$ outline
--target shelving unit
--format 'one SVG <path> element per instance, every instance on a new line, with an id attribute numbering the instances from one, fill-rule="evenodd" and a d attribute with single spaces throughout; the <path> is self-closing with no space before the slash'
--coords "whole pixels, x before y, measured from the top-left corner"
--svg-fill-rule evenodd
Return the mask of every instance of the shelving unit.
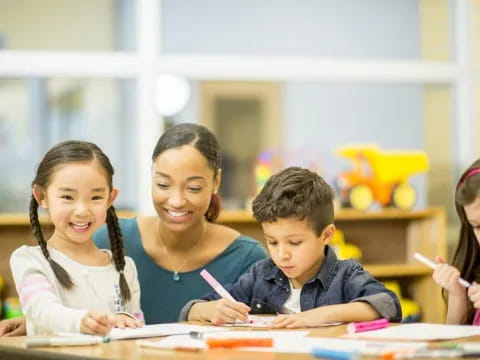
<path id="1" fill-rule="evenodd" d="M 346 242 L 359 246 L 363 254 L 362 263 L 367 271 L 380 280 L 395 280 L 400 283 L 404 297 L 411 298 L 419 304 L 422 310 L 422 321 L 440 323 L 444 321 L 445 315 L 445 305 L 441 295 L 441 289 L 433 281 L 431 277 L 432 270 L 412 258 L 415 251 L 433 259 L 437 255 L 446 256 L 446 216 L 444 210 L 440 208 L 429 208 L 424 210 L 406 211 L 392 209 L 370 212 L 362 212 L 351 210 L 342 210 L 337 213 L 335 220 L 337 228 L 343 230 Z M 226 211 L 221 214 L 219 221 L 263 242 L 263 237 L 260 224 L 255 221 L 249 212 Z"/>
<path id="2" fill-rule="evenodd" d="M 335 223 L 337 227 L 343 231 L 347 242 L 359 246 L 363 254 L 362 262 L 366 270 L 380 280 L 396 280 L 400 283 L 404 297 L 411 298 L 422 307 L 422 321 L 440 323 L 445 319 L 445 305 L 441 296 L 441 291 L 431 278 L 431 269 L 413 259 L 413 252 L 419 252 L 432 259 L 437 255 L 446 256 L 446 234 L 445 211 L 440 208 L 430 208 L 425 210 L 403 211 L 393 209 L 371 212 L 363 212 L 344 210 L 337 212 Z M 5 278 L 7 285 L 6 295 L 15 295 L 9 268 L 9 257 L 12 251 L 23 244 L 36 244 L 31 233 L 27 214 L 0 215 L 0 273 Z M 254 219 L 250 212 L 242 211 L 223 211 L 218 222 L 229 226 L 264 243 L 261 226 Z M 51 227 L 46 217 L 40 217 L 41 222 L 47 233 Z M 120 213 L 119 217 L 133 217 L 134 213 Z"/>

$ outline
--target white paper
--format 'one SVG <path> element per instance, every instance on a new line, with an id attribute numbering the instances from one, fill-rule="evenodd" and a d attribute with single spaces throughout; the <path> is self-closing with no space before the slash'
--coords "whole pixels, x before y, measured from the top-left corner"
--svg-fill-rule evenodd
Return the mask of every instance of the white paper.
<path id="1" fill-rule="evenodd" d="M 422 323 L 409 323 L 382 329 L 357 333 L 348 335 L 348 337 L 355 338 L 389 339 L 404 340 L 442 340 L 460 338 L 480 335 L 480 326 L 462 325 L 449 325 Z"/>
<path id="2" fill-rule="evenodd" d="M 198 349 L 200 350 L 207 349 L 207 346 L 204 340 L 195 339 L 188 335 L 176 335 L 172 336 L 168 336 L 160 340 L 140 340 L 136 343 L 141 346 L 162 349 L 175 349 L 180 347 L 183 348 Z"/>
<path id="3" fill-rule="evenodd" d="M 304 331 L 272 330 L 267 331 L 233 331 L 211 332 L 204 334 L 204 338 L 269 338 L 283 340 L 290 338 L 291 339 L 299 339 L 304 337 L 309 334 L 309 331 Z"/>
<path id="4" fill-rule="evenodd" d="M 231 327 L 242 327 L 265 328 L 269 328 L 271 324 L 278 316 L 263 316 L 249 315 L 249 322 L 240 322 L 238 321 L 232 324 L 223 324 L 220 326 Z M 343 324 L 340 322 L 336 322 L 332 323 L 327 323 L 316 326 L 316 327 L 320 327 L 333 326 Z"/>
<path id="5" fill-rule="evenodd" d="M 223 331 L 226 329 L 219 329 L 218 327 L 208 326 L 202 326 L 173 323 L 164 323 L 166 324 L 146 325 L 140 328 L 127 328 L 123 329 L 117 328 L 112 329 L 109 336 L 112 340 L 153 337 L 173 335 L 188 334 L 192 331 L 202 332 Z"/>
<path id="6" fill-rule="evenodd" d="M 276 316 L 261 316 L 249 315 L 249 321 L 247 322 L 242 322 L 238 321 L 232 324 L 223 324 L 220 326 L 232 327 L 230 326 L 239 327 L 247 327 L 266 328 L 270 327 L 270 324 L 275 320 Z"/>

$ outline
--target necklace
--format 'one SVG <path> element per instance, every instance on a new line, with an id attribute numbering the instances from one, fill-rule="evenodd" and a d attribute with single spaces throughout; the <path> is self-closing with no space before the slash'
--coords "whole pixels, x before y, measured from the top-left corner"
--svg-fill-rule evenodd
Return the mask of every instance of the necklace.
<path id="1" fill-rule="evenodd" d="M 173 277 L 172 277 L 174 281 L 178 282 L 180 279 L 179 273 L 189 259 L 188 255 L 177 269 L 169 258 L 167 248 L 163 242 L 163 241 L 160 236 L 159 238 L 160 242 L 163 248 L 163 250 L 169 262 L 172 269 L 174 270 Z M 190 249 L 190 253 L 192 253 L 192 251 L 198 243 L 202 240 L 205 235 L 207 231 L 207 225 L 206 222 L 202 233 L 202 234 L 196 241 Z"/>

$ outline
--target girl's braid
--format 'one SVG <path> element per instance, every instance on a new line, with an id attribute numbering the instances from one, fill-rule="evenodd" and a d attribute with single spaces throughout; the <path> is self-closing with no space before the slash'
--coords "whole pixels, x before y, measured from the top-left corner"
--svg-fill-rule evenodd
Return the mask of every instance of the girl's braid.
<path id="1" fill-rule="evenodd" d="M 60 265 L 51 258 L 47 247 L 47 243 L 44 238 L 38 217 L 38 204 L 36 200 L 32 195 L 30 202 L 30 209 L 29 214 L 31 226 L 33 234 L 37 241 L 43 254 L 49 263 L 57 279 L 61 285 L 67 289 L 71 289 L 74 285 L 67 271 Z"/>
<path id="2" fill-rule="evenodd" d="M 115 210 L 112 204 L 107 211 L 107 217 L 106 222 L 108 230 L 110 242 L 110 245 L 115 266 L 120 275 L 119 276 L 120 289 L 122 297 L 125 302 L 130 300 L 131 298 L 130 290 L 124 274 L 125 262 L 123 243 L 123 237 Z"/>

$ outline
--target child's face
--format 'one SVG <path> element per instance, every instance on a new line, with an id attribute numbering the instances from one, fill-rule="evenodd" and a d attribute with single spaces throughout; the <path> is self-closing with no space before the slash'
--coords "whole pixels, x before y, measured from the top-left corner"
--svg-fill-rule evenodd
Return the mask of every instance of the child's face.
<path id="1" fill-rule="evenodd" d="M 214 172 L 208 165 L 207 159 L 193 146 L 186 145 L 181 147 L 167 150 L 160 154 L 155 160 L 152 166 L 152 195 L 154 206 L 161 220 L 174 231 L 184 231 L 203 220 L 204 216 L 208 209 L 212 193 L 219 188 L 219 174 L 214 178 Z"/>
<path id="2" fill-rule="evenodd" d="M 50 183 L 45 192 L 41 187 L 34 186 L 34 195 L 41 206 L 47 209 L 55 229 L 51 239 L 52 243 L 65 242 L 84 243 L 91 240 L 92 235 L 105 221 L 108 207 L 112 204 L 117 194 L 117 189 L 110 190 L 104 173 L 96 161 L 88 162 L 70 163 L 57 167 L 54 171 Z"/>
<path id="3" fill-rule="evenodd" d="M 324 259 L 324 248 L 333 236 L 335 229 L 334 225 L 328 225 L 318 237 L 305 220 L 301 221 L 293 218 L 279 218 L 274 222 L 266 222 L 261 224 L 272 260 L 292 282 L 295 288 L 301 287 L 319 271 Z"/>
<path id="4" fill-rule="evenodd" d="M 465 213 L 468 221 L 472 227 L 475 235 L 480 246 L 480 197 L 477 197 L 473 203 L 464 206 Z"/>

